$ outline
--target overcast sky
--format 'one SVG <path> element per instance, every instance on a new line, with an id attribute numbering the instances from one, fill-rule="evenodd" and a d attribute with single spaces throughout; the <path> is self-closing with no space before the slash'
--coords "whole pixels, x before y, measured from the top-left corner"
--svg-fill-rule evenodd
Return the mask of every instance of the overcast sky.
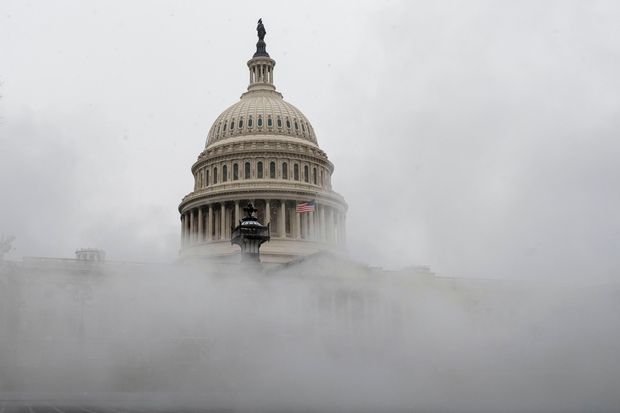
<path id="1" fill-rule="evenodd" d="M 16 236 L 12 260 L 31 255 L 71 257 L 75 248 L 91 246 L 105 249 L 110 259 L 140 261 L 173 261 L 181 239 L 177 204 L 193 187 L 190 167 L 202 149 L 211 123 L 247 88 L 247 61 L 255 50 L 257 18 L 262 17 L 267 30 L 267 50 L 276 61 L 275 83 L 286 99 L 301 109 L 313 124 L 320 144 L 336 167 L 333 177 L 334 188 L 347 199 L 349 250 L 355 259 L 389 268 L 424 263 L 441 275 L 502 278 L 585 278 L 597 281 L 617 280 L 620 273 L 620 3 L 613 1 L 478 1 L 272 2 L 136 1 L 1 1 L 0 11 L 0 234 Z"/>

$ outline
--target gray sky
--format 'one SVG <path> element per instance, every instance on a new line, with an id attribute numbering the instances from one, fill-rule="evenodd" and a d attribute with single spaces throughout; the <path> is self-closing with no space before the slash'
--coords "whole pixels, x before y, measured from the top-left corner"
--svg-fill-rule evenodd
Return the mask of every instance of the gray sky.
<path id="1" fill-rule="evenodd" d="M 177 205 L 193 186 L 190 170 L 215 118 L 247 88 L 247 62 L 254 50 L 256 18 L 263 17 L 267 31 L 267 49 L 276 62 L 275 83 L 286 99 L 301 109 L 313 124 L 320 144 L 335 165 L 334 187 L 349 203 L 348 224 L 349 248 L 353 257 L 372 264 L 393 267 L 424 263 L 442 275 L 503 278 L 586 278 L 598 281 L 617 279 L 620 268 L 620 161 L 620 3 L 613 1 L 431 1 L 322 2 L 34 1 L 1 1 L 0 8 L 0 233 L 17 236 L 11 258 L 27 255 L 71 257 L 77 247 L 95 246 L 107 250 L 109 259 L 167 261 L 175 259 L 180 238 Z"/>

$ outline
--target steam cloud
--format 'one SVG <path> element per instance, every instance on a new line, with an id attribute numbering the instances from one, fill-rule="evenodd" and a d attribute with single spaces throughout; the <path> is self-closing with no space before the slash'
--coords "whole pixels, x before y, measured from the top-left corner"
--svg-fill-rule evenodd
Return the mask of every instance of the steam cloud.
<path id="1" fill-rule="evenodd" d="M 592 286 L 450 279 L 400 272 L 381 274 L 341 266 L 329 271 L 330 262 L 318 261 L 285 270 L 262 273 L 226 269 L 209 272 L 181 266 L 108 265 L 81 274 L 34 270 L 26 274 L 5 262 L 0 279 L 0 388 L 4 397 L 43 395 L 96 402 L 126 396 L 141 406 L 196 406 L 251 411 L 261 410 L 312 411 L 614 411 L 620 404 L 617 388 L 620 378 L 620 324 L 614 316 L 620 310 L 618 286 Z"/>

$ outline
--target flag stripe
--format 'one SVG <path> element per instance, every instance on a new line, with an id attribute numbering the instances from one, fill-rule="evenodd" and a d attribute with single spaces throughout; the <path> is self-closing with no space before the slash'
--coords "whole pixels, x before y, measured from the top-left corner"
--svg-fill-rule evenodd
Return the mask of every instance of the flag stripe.
<path id="1" fill-rule="evenodd" d="M 315 202 L 314 200 L 309 202 L 299 203 L 296 206 L 296 212 L 300 213 L 313 212 L 315 209 Z"/>

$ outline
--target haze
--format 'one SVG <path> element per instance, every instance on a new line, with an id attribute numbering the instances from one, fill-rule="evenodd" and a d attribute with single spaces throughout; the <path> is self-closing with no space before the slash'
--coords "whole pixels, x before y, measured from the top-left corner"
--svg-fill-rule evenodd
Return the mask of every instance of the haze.
<path id="1" fill-rule="evenodd" d="M 213 119 L 245 90 L 247 78 L 245 63 L 254 49 L 256 19 L 263 17 L 267 30 L 267 49 L 277 62 L 275 83 L 286 99 L 303 110 L 315 127 L 320 144 L 336 166 L 332 183 L 350 205 L 348 217 L 349 250 L 354 259 L 389 268 L 424 263 L 440 274 L 468 277 L 615 280 L 619 270 L 620 225 L 619 158 L 620 99 L 620 6 L 614 1 L 322 2 L 153 2 L 3 1 L 0 5 L 0 154 L 0 191 L 2 195 L 0 233 L 17 236 L 10 260 L 26 255 L 67 257 L 77 248 L 91 246 L 106 249 L 109 259 L 169 262 L 175 260 L 181 235 L 177 205 L 193 185 L 189 168 L 202 148 Z"/>
<path id="2" fill-rule="evenodd" d="M 73 402 L 128 393 L 140 398 L 137 408 L 222 407 L 238 410 L 383 411 L 564 412 L 617 411 L 620 378 L 619 263 L 620 239 L 620 3 L 611 1 L 350 1 L 344 2 L 0 1 L 0 236 L 15 235 L 14 248 L 0 263 L 0 413 L 13 398 L 72 396 Z M 193 187 L 190 167 L 202 149 L 211 124 L 247 87 L 246 62 L 254 51 L 256 19 L 265 21 L 267 49 L 276 62 L 275 83 L 286 99 L 301 109 L 312 122 L 320 144 L 336 167 L 332 186 L 348 201 L 348 249 L 352 260 L 389 269 L 427 264 L 437 276 L 376 270 L 319 256 L 285 270 L 264 273 L 175 266 L 180 239 L 178 203 Z M 110 262 L 92 271 L 39 270 L 20 261 L 23 256 L 69 257 L 80 247 L 104 248 Z"/>

